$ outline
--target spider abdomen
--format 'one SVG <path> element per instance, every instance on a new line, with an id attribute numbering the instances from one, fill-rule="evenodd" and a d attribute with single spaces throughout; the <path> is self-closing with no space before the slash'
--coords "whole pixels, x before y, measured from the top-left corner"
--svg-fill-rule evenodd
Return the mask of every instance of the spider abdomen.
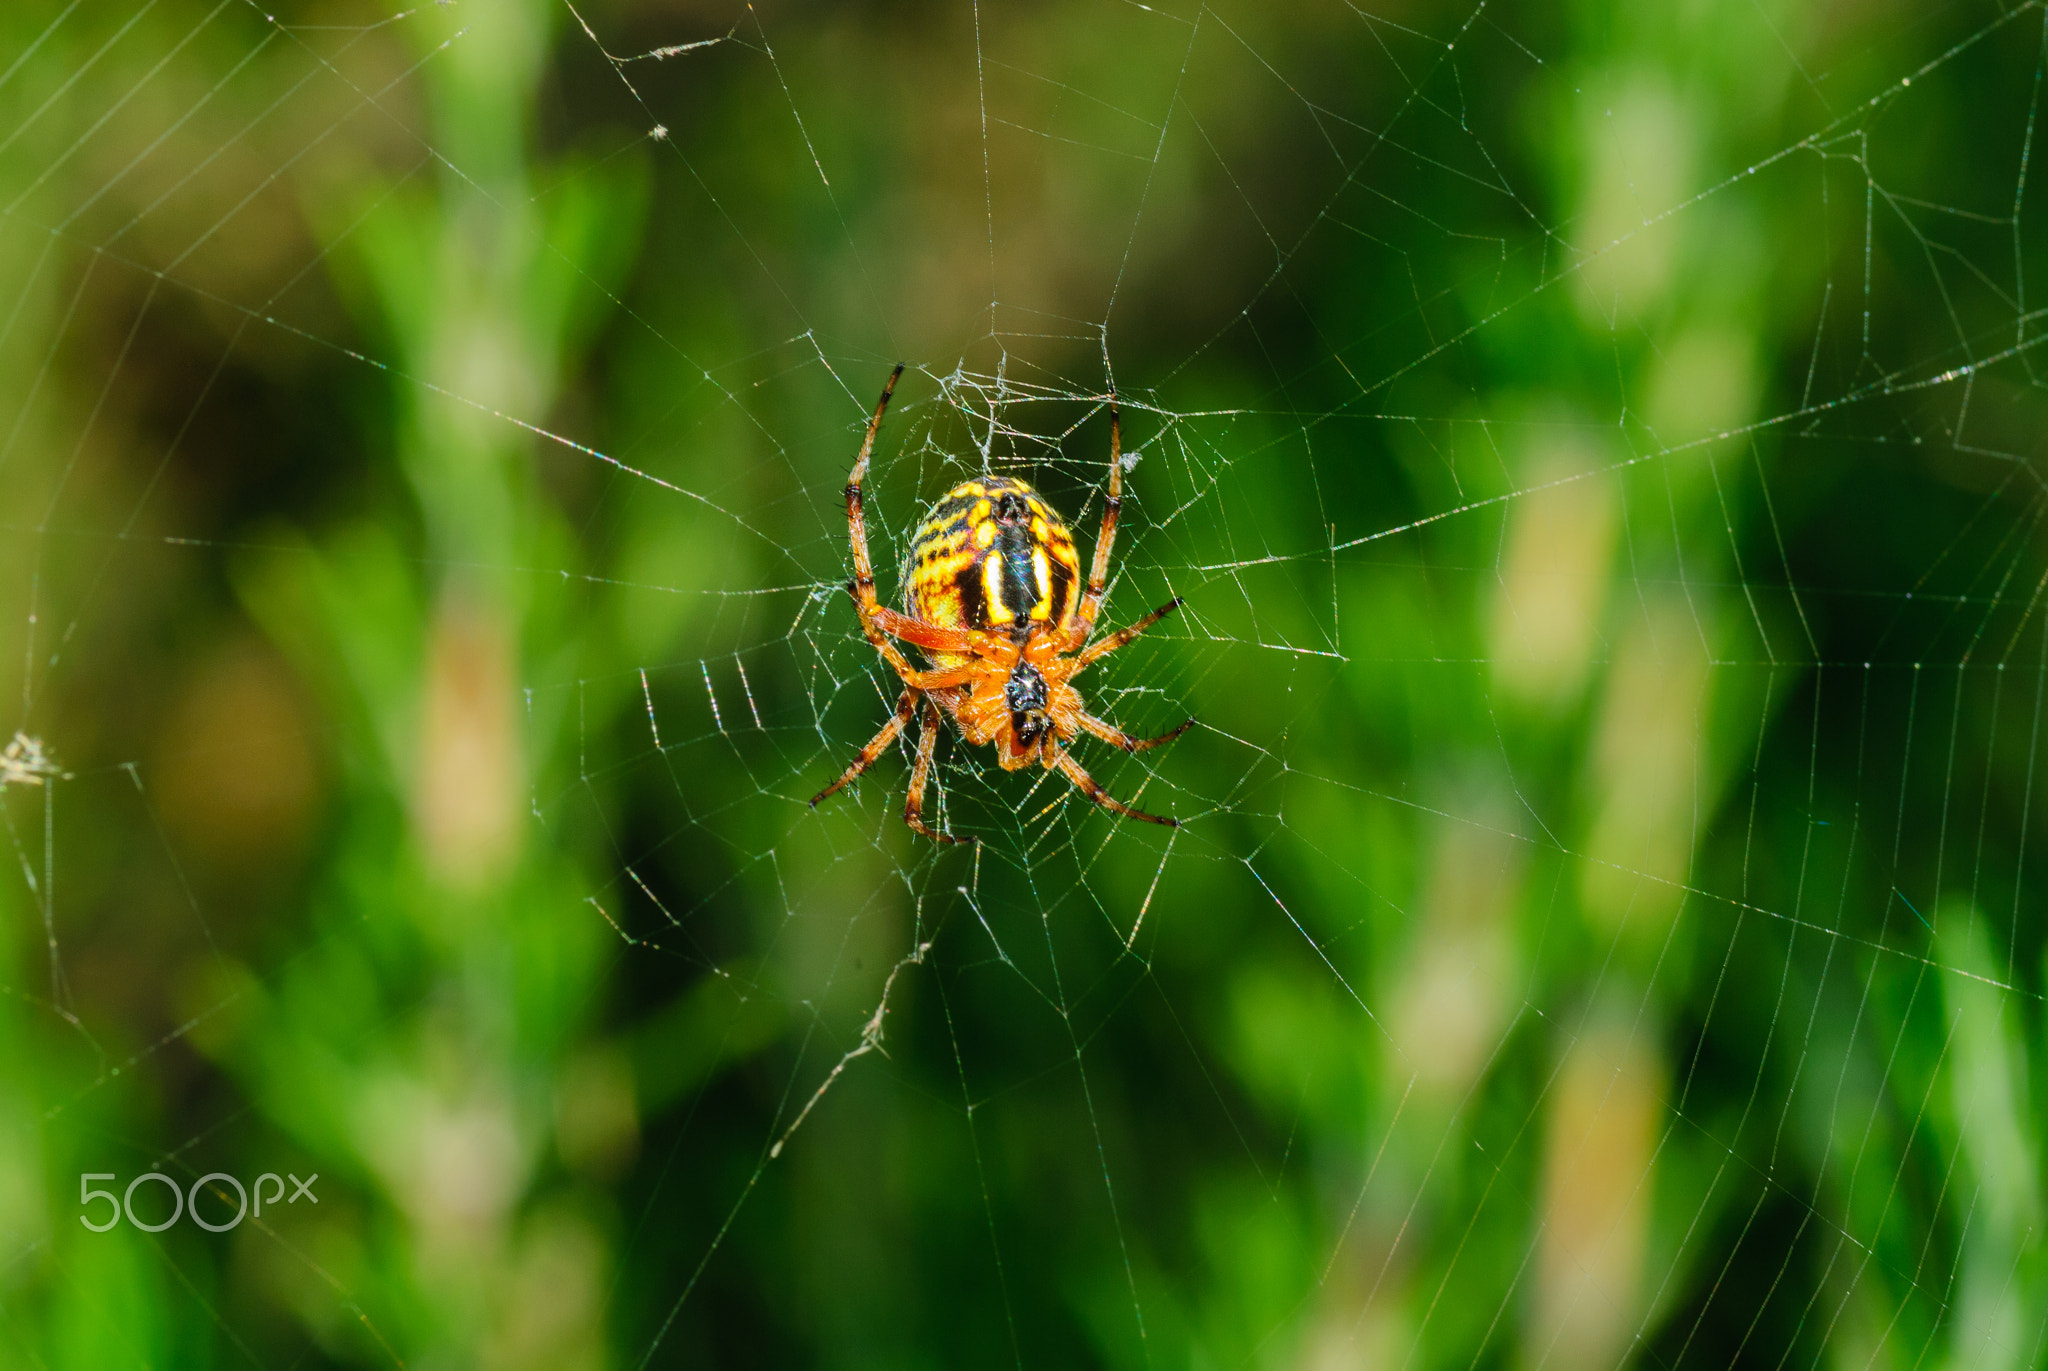
<path id="1" fill-rule="evenodd" d="M 907 609 L 914 617 L 944 627 L 1002 633 L 1022 641 L 1038 626 L 1064 627 L 1074 608 L 1081 575 L 1075 545 L 1067 525 L 1030 486 L 1013 478 L 986 476 L 958 484 L 933 506 L 914 534 L 906 592 Z"/>

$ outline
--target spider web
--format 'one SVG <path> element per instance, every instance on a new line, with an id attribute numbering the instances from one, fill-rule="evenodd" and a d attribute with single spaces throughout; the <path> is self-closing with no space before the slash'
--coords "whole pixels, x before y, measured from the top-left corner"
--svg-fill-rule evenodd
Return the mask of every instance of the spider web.
<path id="1" fill-rule="evenodd" d="M 1645 19 L 1620 8 L 1142 6 L 870 16 L 765 8 L 255 6 L 73 2 L 0 20 L 2 659 L 23 663 L 0 789 L 13 863 L 0 1051 L 33 1065 L 0 1091 L 0 1333 L 30 1365 L 242 1355 L 258 1364 L 872 1362 L 1158 1365 L 2034 1364 L 2048 1332 L 2037 1089 L 2042 945 L 2027 877 L 2047 646 L 2031 164 L 2048 27 L 2040 4 L 1865 12 L 1786 4 Z M 1138 737 L 1199 721 L 1167 749 L 1076 754 L 1109 792 L 1180 827 L 1120 823 L 1065 784 L 942 737 L 926 813 L 976 846 L 937 848 L 900 822 L 911 734 L 846 793 L 805 807 L 888 716 L 901 686 L 857 632 L 841 487 L 877 390 L 907 360 L 865 487 L 882 597 L 894 603 L 909 533 L 937 493 L 986 470 L 1026 478 L 1070 519 L 1086 556 L 1103 509 L 1109 396 L 1125 416 L 1125 500 L 1105 626 L 1181 596 L 1182 609 L 1080 679 L 1092 711 Z M 326 1172 L 334 1209 L 255 1222 L 234 1240 L 90 1238 L 70 1228 L 76 1174 L 284 1170 Z M 515 452 L 532 489 L 463 484 L 441 451 Z M 435 730 L 480 747 L 437 810 Z M 517 696 L 514 762 L 489 751 L 496 697 Z M 458 854 L 519 873 L 479 887 Z"/>

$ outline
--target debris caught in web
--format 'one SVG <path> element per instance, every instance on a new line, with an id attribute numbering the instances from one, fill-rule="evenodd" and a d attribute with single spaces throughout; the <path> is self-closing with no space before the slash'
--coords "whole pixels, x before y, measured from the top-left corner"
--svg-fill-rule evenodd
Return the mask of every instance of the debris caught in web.
<path id="1" fill-rule="evenodd" d="M 18 731 L 0 753 L 0 788 L 10 785 L 42 786 L 45 777 L 62 775 L 61 769 L 49 758 L 40 739 Z"/>

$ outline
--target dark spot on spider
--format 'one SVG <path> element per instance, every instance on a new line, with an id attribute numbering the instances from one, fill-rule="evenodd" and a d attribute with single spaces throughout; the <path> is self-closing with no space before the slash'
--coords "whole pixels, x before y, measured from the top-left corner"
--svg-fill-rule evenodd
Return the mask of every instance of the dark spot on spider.
<path id="1" fill-rule="evenodd" d="M 1006 702 L 1013 712 L 1043 710 L 1049 698 L 1047 685 L 1041 673 L 1027 661 L 1017 665 L 1006 684 Z"/>
<path id="2" fill-rule="evenodd" d="M 1049 722 L 1044 711 L 1049 699 L 1049 692 L 1045 680 L 1036 668 L 1026 662 L 1019 662 L 1005 686 L 1006 703 L 1010 709 L 1012 726 L 1019 744 L 1028 748 L 1048 731 Z"/>
<path id="3" fill-rule="evenodd" d="M 1025 522 L 1028 518 L 1028 506 L 1024 497 L 1012 491 L 1001 494 L 994 503 L 996 517 L 999 524 L 1006 525 L 1013 525 Z"/>

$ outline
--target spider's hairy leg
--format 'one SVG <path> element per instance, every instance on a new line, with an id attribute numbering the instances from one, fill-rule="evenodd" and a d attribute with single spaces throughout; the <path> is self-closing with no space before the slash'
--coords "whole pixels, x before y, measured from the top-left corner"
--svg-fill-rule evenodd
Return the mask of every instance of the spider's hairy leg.
<path id="1" fill-rule="evenodd" d="M 1154 815 L 1128 806 L 1109 795 L 1100 786 L 1064 749 L 1049 746 L 1047 754 L 1048 765 L 1060 771 L 1095 804 L 1114 813 L 1172 828 L 1178 828 L 1178 821 L 1172 818 Z"/>
<path id="2" fill-rule="evenodd" d="M 877 606 L 864 612 L 864 617 L 872 631 L 870 635 L 885 634 L 897 637 L 927 651 L 958 654 L 979 652 L 986 643 L 989 635 L 974 630 L 937 625 L 885 607 Z"/>
<path id="3" fill-rule="evenodd" d="M 1137 752 L 1160 746 L 1175 740 L 1195 724 L 1196 720 L 1191 718 L 1167 733 L 1150 739 L 1135 740 L 1112 725 L 1085 712 L 1079 712 L 1076 717 L 1077 724 L 1089 733 L 1126 752 Z"/>
<path id="4" fill-rule="evenodd" d="M 865 529 L 863 483 L 880 425 L 904 366 L 898 363 L 885 385 L 865 432 L 861 447 L 844 490 L 855 574 L 848 588 L 855 602 L 864 634 L 908 684 L 917 673 L 897 648 L 884 637 L 886 629 L 878 625 L 877 617 L 890 613 L 882 609 L 876 595 L 873 568 Z"/>
<path id="5" fill-rule="evenodd" d="M 922 692 L 945 691 L 972 682 L 979 670 L 977 664 L 971 662 L 963 665 L 925 671 L 912 670 L 904 674 L 906 686 Z"/>
<path id="6" fill-rule="evenodd" d="M 1105 498 L 1104 514 L 1096 542 L 1088 584 L 1078 611 L 1075 631 L 1079 636 L 1077 641 L 1084 641 L 1092 629 L 1107 586 L 1108 571 L 1121 507 L 1122 469 L 1120 408 L 1113 392 L 1110 397 L 1110 446 L 1109 483 Z"/>
<path id="7" fill-rule="evenodd" d="M 941 723 L 940 711 L 937 705 L 927 698 L 921 718 L 919 746 L 905 804 L 904 819 L 911 828 L 922 835 L 943 843 L 973 844 L 976 840 L 972 837 L 959 837 L 933 829 L 925 823 L 922 814 L 924 795 Z"/>
<path id="8" fill-rule="evenodd" d="M 866 429 L 859 453 L 844 489 L 855 575 L 847 587 L 855 602 L 864 634 L 910 687 L 916 688 L 955 683 L 950 681 L 928 681 L 884 635 L 893 634 L 927 650 L 960 652 L 968 650 L 966 635 L 923 624 L 881 606 L 876 595 L 873 568 L 865 527 L 863 483 L 869 466 L 876 437 L 895 388 L 905 368 L 898 363 L 885 384 Z"/>
<path id="9" fill-rule="evenodd" d="M 935 671 L 922 671 L 912 666 L 887 635 L 894 634 L 929 652 L 959 654 L 974 651 L 978 634 L 925 623 L 889 609 L 877 607 L 871 611 L 862 605 L 859 589 L 851 583 L 848 588 L 854 595 L 865 636 L 909 687 L 920 690 L 944 688 L 964 683 L 972 675 L 963 668 L 947 668 Z"/>
<path id="10" fill-rule="evenodd" d="M 912 715 L 919 692 L 914 689 L 906 689 L 899 700 L 895 713 L 862 750 L 853 763 L 830 785 L 813 797 L 808 803 L 813 808 L 862 774 L 881 754 L 903 729 Z"/>
<path id="11" fill-rule="evenodd" d="M 1182 596 L 1174 599 L 1130 625 L 1109 635 L 1089 646 L 1078 655 L 1076 671 L 1089 665 L 1132 641 L 1183 603 Z"/>
<path id="12" fill-rule="evenodd" d="M 859 454 L 850 474 L 844 492 L 855 565 L 855 597 L 861 608 L 864 623 L 877 605 L 874 589 L 874 578 L 865 529 L 862 484 L 866 474 L 879 427 L 904 366 L 898 363 L 886 383 L 867 427 Z"/>

